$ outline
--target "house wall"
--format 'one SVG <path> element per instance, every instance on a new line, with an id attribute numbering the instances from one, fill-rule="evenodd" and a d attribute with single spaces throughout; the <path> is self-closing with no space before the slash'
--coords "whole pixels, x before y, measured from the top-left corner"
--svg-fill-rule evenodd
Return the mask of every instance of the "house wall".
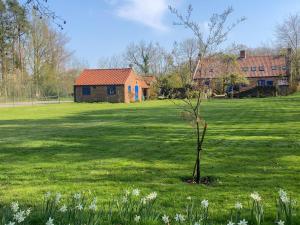
<path id="1" fill-rule="evenodd" d="M 125 92 L 125 101 L 126 103 L 135 102 L 135 87 L 137 84 L 139 88 L 138 97 L 138 101 L 142 101 L 142 95 L 143 97 L 142 88 L 139 80 L 134 73 L 131 73 L 126 82 L 125 83 L 124 94 Z M 131 92 L 128 91 L 128 86 L 131 86 Z"/>
<path id="2" fill-rule="evenodd" d="M 114 95 L 108 95 L 107 92 L 107 86 L 90 86 L 91 88 L 91 94 L 89 95 L 83 95 L 82 92 L 82 86 L 75 86 L 74 89 L 75 93 L 74 94 L 76 103 L 77 102 L 109 102 L 116 103 L 125 102 L 124 87 L 123 85 L 116 85 L 116 94 Z"/>
<path id="3" fill-rule="evenodd" d="M 257 77 L 255 78 L 248 78 L 249 82 L 250 83 L 245 86 L 240 86 L 240 90 L 241 92 L 247 90 L 254 88 L 258 86 L 257 83 L 258 85 L 258 80 L 265 80 L 265 82 L 269 81 L 273 81 L 273 86 L 277 86 L 278 84 L 279 77 Z"/>
<path id="4" fill-rule="evenodd" d="M 276 87 L 277 87 L 278 93 L 278 94 L 283 95 L 285 95 L 287 85 L 281 85 L 285 83 L 283 81 L 288 79 L 288 76 L 283 76 L 285 77 L 254 77 L 248 78 L 249 82 L 250 83 L 245 86 L 240 86 L 240 92 L 242 92 L 250 90 L 256 88 L 258 85 L 258 80 L 265 80 L 265 82 L 269 81 L 273 81 L 273 86 Z M 211 89 L 215 90 L 216 86 L 217 79 L 198 79 L 198 81 L 201 86 L 208 87 Z M 206 85 L 205 82 L 206 82 L 209 81 L 209 85 Z"/>

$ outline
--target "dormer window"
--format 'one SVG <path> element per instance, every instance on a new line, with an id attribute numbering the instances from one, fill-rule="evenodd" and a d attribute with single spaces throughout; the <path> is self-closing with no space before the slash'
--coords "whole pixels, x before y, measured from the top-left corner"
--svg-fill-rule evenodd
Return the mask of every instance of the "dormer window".
<path id="1" fill-rule="evenodd" d="M 244 67 L 241 69 L 245 72 L 247 72 L 249 68 L 248 67 Z"/>
<path id="2" fill-rule="evenodd" d="M 212 74 L 213 70 L 214 69 L 209 69 L 209 73 L 210 71 Z"/>
<path id="3" fill-rule="evenodd" d="M 254 66 L 255 67 L 251 67 L 251 71 L 256 71 L 256 67 Z"/>
<path id="4" fill-rule="evenodd" d="M 273 69 L 271 70 L 277 70 L 277 67 L 275 66 L 270 67 Z"/>
<path id="5" fill-rule="evenodd" d="M 259 66 L 259 71 L 264 71 L 264 66 Z"/>
<path id="6" fill-rule="evenodd" d="M 282 66 L 282 70 L 287 70 L 287 67 L 286 66 Z"/>

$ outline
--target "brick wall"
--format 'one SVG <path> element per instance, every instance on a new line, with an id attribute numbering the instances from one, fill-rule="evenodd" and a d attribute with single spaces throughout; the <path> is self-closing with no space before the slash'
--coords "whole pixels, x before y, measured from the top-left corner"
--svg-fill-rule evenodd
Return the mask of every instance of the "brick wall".
<path id="1" fill-rule="evenodd" d="M 134 73 L 131 73 L 127 80 L 125 84 L 125 101 L 126 103 L 135 102 L 135 87 L 137 84 L 139 88 L 138 93 L 138 101 L 142 101 L 142 97 L 143 95 L 141 86 L 139 81 Z M 128 91 L 128 86 L 131 86 L 131 92 Z"/>
<path id="2" fill-rule="evenodd" d="M 114 103 L 125 102 L 124 90 L 124 86 L 122 85 L 117 85 L 116 88 L 116 95 L 108 95 L 107 92 L 107 86 L 90 86 L 91 94 L 89 95 L 82 95 L 82 86 L 76 86 L 74 87 L 75 95 L 75 101 L 78 102 L 110 102 Z"/>

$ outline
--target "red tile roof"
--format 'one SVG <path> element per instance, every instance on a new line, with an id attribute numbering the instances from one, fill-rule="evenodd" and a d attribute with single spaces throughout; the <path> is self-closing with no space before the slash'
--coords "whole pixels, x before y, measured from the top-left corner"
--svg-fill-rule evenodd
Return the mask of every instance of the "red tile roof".
<path id="1" fill-rule="evenodd" d="M 247 78 L 262 77 L 271 77 L 284 75 L 285 77 L 287 74 L 287 70 L 284 70 L 281 68 L 287 65 L 286 58 L 285 56 L 275 56 L 270 55 L 266 56 L 248 56 L 245 58 L 237 58 L 237 62 L 239 65 L 241 71 Z M 201 74 L 199 70 L 195 75 L 194 79 L 205 78 L 217 78 L 220 74 L 222 70 L 222 66 L 220 60 L 216 59 L 210 59 L 203 63 L 202 62 L 201 70 Z M 264 71 L 260 71 L 259 69 L 260 65 L 264 67 Z M 256 67 L 256 71 L 251 71 L 251 67 Z M 248 71 L 243 71 L 244 67 L 248 67 Z M 276 66 L 276 70 L 272 70 L 272 66 Z M 207 64 L 207 66 L 204 65 Z"/>
<path id="2" fill-rule="evenodd" d="M 248 71 L 244 72 L 246 77 L 271 77 L 283 75 L 286 75 L 286 70 L 283 70 L 282 67 L 287 65 L 285 56 L 249 56 L 243 59 L 238 59 L 238 62 L 241 68 L 246 67 L 248 67 Z M 264 71 L 260 71 L 259 69 L 260 65 L 264 67 Z M 251 71 L 251 67 L 256 67 L 256 71 Z M 272 70 L 272 66 L 277 66 L 276 70 Z"/>
<path id="3" fill-rule="evenodd" d="M 142 88 L 150 88 L 150 86 L 155 80 L 156 82 L 156 80 L 155 76 L 151 75 L 152 76 L 148 75 L 146 76 L 140 75 L 138 77 L 140 84 Z"/>
<path id="4" fill-rule="evenodd" d="M 139 81 L 140 86 L 143 88 L 149 88 L 149 86 L 146 81 L 144 77 L 140 75 L 138 76 L 137 77 L 137 78 Z"/>
<path id="5" fill-rule="evenodd" d="M 146 84 L 151 85 L 151 83 L 155 82 L 156 81 L 157 81 L 156 77 L 153 75 L 146 75 L 148 76 L 143 76 L 143 78 L 146 83 Z"/>
<path id="6" fill-rule="evenodd" d="M 84 85 L 121 85 L 125 84 L 126 81 L 130 75 L 133 71 L 131 68 L 123 68 L 121 69 L 85 69 L 75 81 L 75 85 L 79 85 L 77 86 Z"/>

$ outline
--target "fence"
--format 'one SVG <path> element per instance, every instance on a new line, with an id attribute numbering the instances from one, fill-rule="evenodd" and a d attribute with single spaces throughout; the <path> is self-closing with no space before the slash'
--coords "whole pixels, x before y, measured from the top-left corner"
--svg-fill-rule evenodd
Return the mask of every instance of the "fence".
<path id="1" fill-rule="evenodd" d="M 58 96 L 44 96 L 46 97 L 36 98 L 0 98 L 0 107 L 5 107 L 5 106 L 9 107 L 14 106 L 22 106 L 28 105 L 28 106 L 32 105 L 51 104 L 57 104 L 69 102 L 73 102 L 73 97 L 64 97 L 62 98 Z"/>

